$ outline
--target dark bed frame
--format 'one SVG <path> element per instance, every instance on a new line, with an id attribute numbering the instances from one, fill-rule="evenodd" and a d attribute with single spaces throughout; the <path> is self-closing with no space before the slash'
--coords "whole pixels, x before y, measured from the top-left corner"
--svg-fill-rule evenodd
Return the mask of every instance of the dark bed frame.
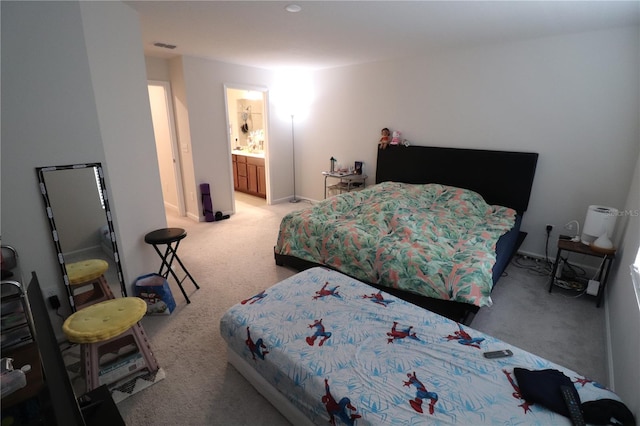
<path id="1" fill-rule="evenodd" d="M 391 181 L 417 184 L 436 183 L 469 189 L 479 193 L 490 204 L 509 207 L 517 211 L 519 215 L 523 215 L 528 206 L 538 158 L 538 153 L 452 148 L 417 146 L 404 146 L 398 145 L 378 150 L 376 174 L 376 183 Z M 367 283 L 374 287 L 395 295 L 410 302 L 464 324 L 470 324 L 479 307 L 461 302 L 440 300 L 377 285 L 373 283 Z M 275 253 L 276 265 L 292 267 L 297 270 L 307 269 L 319 264 L 294 257 Z M 516 252 L 526 236 L 525 232 L 520 232 L 516 242 L 507 255 L 511 258 Z M 503 273 L 498 271 L 498 277 Z"/>

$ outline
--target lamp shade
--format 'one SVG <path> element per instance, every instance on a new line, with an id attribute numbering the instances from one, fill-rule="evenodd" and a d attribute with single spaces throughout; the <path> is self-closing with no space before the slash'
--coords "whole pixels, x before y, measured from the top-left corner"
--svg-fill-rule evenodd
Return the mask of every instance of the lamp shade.
<path id="1" fill-rule="evenodd" d="M 607 239 L 611 240 L 613 235 L 618 214 L 618 210 L 614 208 L 610 207 L 595 205 L 590 205 L 588 208 L 581 237 L 582 243 L 589 245 L 604 234 L 606 234 Z"/>
<path id="2" fill-rule="evenodd" d="M 278 75 L 277 81 L 273 93 L 275 103 L 279 112 L 283 119 L 289 120 L 292 115 L 299 119 L 307 114 L 314 97 L 313 83 L 310 74 L 302 70 L 290 70 L 286 71 L 281 71 Z"/>

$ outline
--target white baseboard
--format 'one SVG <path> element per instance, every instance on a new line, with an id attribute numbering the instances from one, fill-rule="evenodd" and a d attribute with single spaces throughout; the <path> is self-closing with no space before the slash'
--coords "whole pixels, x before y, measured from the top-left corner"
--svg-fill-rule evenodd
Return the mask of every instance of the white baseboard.
<path id="1" fill-rule="evenodd" d="M 198 216 L 192 213 L 188 212 L 186 216 L 196 222 L 206 221 L 205 220 L 205 218 L 198 215 Z"/>
<path id="2" fill-rule="evenodd" d="M 172 204 L 165 201 L 164 204 L 165 211 L 166 210 L 168 210 L 176 214 L 177 215 L 179 215 L 179 210 L 178 206 Z"/>
<path id="3" fill-rule="evenodd" d="M 517 254 L 531 258 L 541 260 L 546 260 L 544 256 L 536 253 L 524 251 L 518 251 Z M 548 259 L 553 262 L 555 260 L 553 259 Z"/>

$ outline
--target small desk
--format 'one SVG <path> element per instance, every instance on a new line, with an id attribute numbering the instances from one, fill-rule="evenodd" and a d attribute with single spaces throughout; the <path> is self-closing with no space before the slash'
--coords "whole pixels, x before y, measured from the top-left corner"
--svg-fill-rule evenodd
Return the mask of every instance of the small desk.
<path id="1" fill-rule="evenodd" d="M 357 188 L 362 188 L 366 187 L 366 183 L 367 175 L 363 174 L 358 174 L 354 172 L 337 172 L 323 171 L 322 174 L 324 177 L 324 198 L 327 199 L 327 189 L 335 189 L 341 192 L 349 192 Z M 327 184 L 327 178 L 332 178 L 339 179 L 339 182 L 328 187 Z"/>
<path id="2" fill-rule="evenodd" d="M 588 246 L 580 242 L 574 242 L 570 240 L 563 239 L 559 239 L 557 254 L 549 283 L 549 293 L 551 293 L 556 279 L 556 274 L 560 258 L 563 251 L 576 253 L 596 257 L 603 259 L 603 263 L 600 268 L 597 277 L 599 282 L 600 282 L 596 299 L 596 307 L 600 307 L 604 295 L 604 291 L 608 277 L 612 262 L 615 257 L 615 253 L 607 254 L 601 253 L 593 250 Z"/>

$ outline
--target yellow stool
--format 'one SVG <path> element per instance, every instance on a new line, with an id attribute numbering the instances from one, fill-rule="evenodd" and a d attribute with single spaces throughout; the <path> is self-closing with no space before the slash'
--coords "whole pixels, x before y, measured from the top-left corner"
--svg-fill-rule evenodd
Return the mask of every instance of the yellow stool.
<path id="1" fill-rule="evenodd" d="M 125 297 L 105 301 L 94 304 L 76 312 L 67 318 L 63 325 L 63 330 L 69 341 L 81 344 L 86 382 L 87 392 L 104 384 L 112 384 L 141 370 L 145 369 L 152 373 L 156 372 L 159 368 L 156 358 L 153 354 L 145 333 L 139 321 L 146 313 L 147 305 L 142 299 L 135 297 Z M 106 354 L 111 354 L 111 359 L 103 360 Z"/>
<path id="2" fill-rule="evenodd" d="M 79 310 L 85 307 L 96 303 L 115 298 L 104 276 L 109 266 L 106 261 L 99 259 L 88 259 L 79 262 L 71 263 L 66 265 L 67 272 L 76 310 Z M 86 286 L 92 286 L 88 290 Z"/>

